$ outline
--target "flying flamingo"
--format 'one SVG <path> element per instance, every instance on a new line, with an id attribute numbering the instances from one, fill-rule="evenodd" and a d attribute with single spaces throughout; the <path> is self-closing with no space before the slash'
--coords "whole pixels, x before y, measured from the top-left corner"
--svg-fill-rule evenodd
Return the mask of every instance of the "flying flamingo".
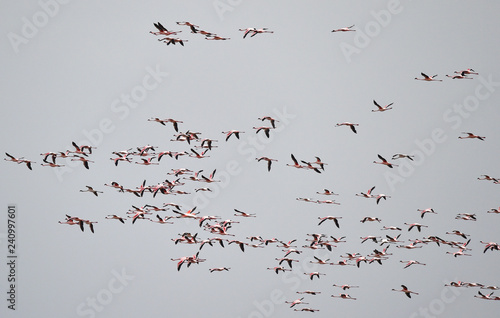
<path id="1" fill-rule="evenodd" d="M 401 285 L 402 289 L 401 290 L 391 289 L 394 291 L 406 293 L 404 294 L 409 298 L 411 298 L 411 294 L 415 294 L 417 295 L 419 294 L 408 289 L 405 285 Z"/>
<path id="2" fill-rule="evenodd" d="M 397 153 L 399 154 L 395 154 L 392 156 L 392 160 L 394 160 L 402 158 L 407 158 L 412 161 L 413 161 L 413 159 L 414 155 L 403 154 Z"/>
<path id="3" fill-rule="evenodd" d="M 90 192 L 94 194 L 96 196 L 98 196 L 98 193 L 104 193 L 101 191 L 97 191 L 93 189 L 94 188 L 90 186 L 86 186 L 87 188 L 87 190 L 80 190 L 80 192 Z"/>
<path id="4" fill-rule="evenodd" d="M 243 131 L 235 130 L 229 130 L 231 131 L 223 132 L 221 133 L 226 134 L 226 140 L 225 138 L 226 142 L 233 134 L 237 139 L 239 139 L 239 135 L 240 133 L 244 133 Z"/>
<path id="5" fill-rule="evenodd" d="M 255 159 L 259 162 L 263 160 L 266 161 L 267 161 L 267 170 L 269 171 L 271 170 L 271 166 L 273 161 L 277 161 L 279 160 L 269 158 L 267 157 L 259 157 L 261 158 L 257 158 Z"/>
<path id="6" fill-rule="evenodd" d="M 390 163 L 384 158 L 380 155 L 379 154 L 377 155 L 380 160 L 382 160 L 381 162 L 373 161 L 373 163 L 385 165 L 390 168 L 393 168 L 395 166 L 399 166 L 391 163 Z"/>
<path id="7" fill-rule="evenodd" d="M 356 196 L 360 196 L 366 198 L 375 198 L 375 196 L 370 193 L 374 190 L 375 186 L 374 186 L 365 193 L 361 192 L 360 194 L 356 194 Z"/>
<path id="8" fill-rule="evenodd" d="M 119 217 L 119 216 L 112 214 L 114 215 L 109 215 L 104 218 L 107 219 L 116 219 L 120 221 L 121 223 L 125 223 L 125 219 L 123 217 Z"/>
<path id="9" fill-rule="evenodd" d="M 425 209 L 417 209 L 417 211 L 421 212 L 421 218 L 423 218 L 425 214 L 429 213 L 436 214 L 438 214 L 431 208 L 427 208 Z"/>
<path id="10" fill-rule="evenodd" d="M 356 25 L 350 25 L 352 26 L 336 29 L 335 29 L 330 32 L 341 32 L 356 31 L 356 30 L 351 29 Z"/>
<path id="11" fill-rule="evenodd" d="M 312 281 L 314 277 L 317 277 L 319 280 L 320 276 L 321 275 L 325 275 L 327 274 L 316 272 L 312 272 L 308 273 L 304 273 L 304 274 L 309 276 Z"/>
<path id="12" fill-rule="evenodd" d="M 159 21 L 158 23 L 154 23 L 154 25 L 158 30 L 158 32 L 154 32 L 150 31 L 151 34 L 158 35 L 162 35 L 166 36 L 171 35 L 175 35 L 178 33 L 183 32 L 181 31 L 168 31 Z"/>
<path id="13" fill-rule="evenodd" d="M 264 116 L 260 118 L 257 119 L 262 121 L 267 120 L 272 124 L 270 125 L 274 128 L 276 128 L 275 123 L 275 122 L 279 122 L 279 121 L 269 116 Z"/>
<path id="14" fill-rule="evenodd" d="M 71 161 L 82 161 L 85 168 L 88 169 L 89 169 L 89 164 L 87 163 L 91 162 L 94 163 L 94 161 L 91 161 L 87 159 L 84 157 L 82 157 L 76 156 L 77 159 L 71 159 Z"/>
<path id="15" fill-rule="evenodd" d="M 343 294 L 343 293 L 337 296 L 335 295 L 331 295 L 331 297 L 338 298 L 347 299 L 356 300 L 356 298 L 354 298 L 347 294 Z"/>
<path id="16" fill-rule="evenodd" d="M 359 126 L 359 124 L 356 124 L 348 122 L 341 122 L 343 123 L 338 123 L 337 122 L 336 127 L 345 126 L 349 126 L 352 131 L 356 134 L 357 134 L 357 132 L 355 126 Z"/>
<path id="17" fill-rule="evenodd" d="M 417 78 L 416 76 L 415 80 L 432 81 L 443 81 L 441 80 L 440 80 L 434 78 L 438 75 L 429 76 L 422 72 L 421 75 L 424 77 L 422 78 Z"/>
<path id="18" fill-rule="evenodd" d="M 467 136 L 460 136 L 457 138 L 462 139 L 478 139 L 482 141 L 485 141 L 483 140 L 487 137 L 482 137 L 469 132 L 463 132 L 463 134 L 467 134 Z"/>
<path id="19" fill-rule="evenodd" d="M 406 263 L 407 264 L 403 267 L 406 268 L 407 268 L 412 265 L 416 264 L 421 265 L 426 265 L 426 264 L 418 262 L 419 261 L 413 260 L 405 261 L 401 260 L 400 262 L 402 263 Z"/>
<path id="20" fill-rule="evenodd" d="M 291 308 L 298 304 L 308 304 L 310 303 L 303 302 L 304 297 L 302 297 L 302 298 L 294 300 L 295 301 L 285 301 L 285 303 L 290 304 L 291 304 L 290 307 Z"/>
<path id="21" fill-rule="evenodd" d="M 371 111 L 374 112 L 383 112 L 389 110 L 390 110 L 393 108 L 390 106 L 394 104 L 392 103 L 388 104 L 384 106 L 383 107 L 378 104 L 374 99 L 373 102 L 377 108 L 377 109 Z"/>

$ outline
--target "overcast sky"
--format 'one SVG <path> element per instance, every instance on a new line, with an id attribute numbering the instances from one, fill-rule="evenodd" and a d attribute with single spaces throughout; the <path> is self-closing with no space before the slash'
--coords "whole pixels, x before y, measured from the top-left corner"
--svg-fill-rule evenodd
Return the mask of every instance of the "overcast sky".
<path id="1" fill-rule="evenodd" d="M 0 308 L 1 317 L 110 317 L 167 316 L 240 318 L 307 316 L 293 310 L 307 307 L 319 310 L 314 317 L 330 317 L 334 314 L 350 317 L 451 317 L 494 316 L 500 303 L 474 298 L 479 288 L 446 288 L 445 283 L 458 280 L 498 286 L 498 251 L 483 253 L 483 241 L 500 242 L 499 215 L 486 212 L 500 206 L 500 185 L 476 179 L 484 174 L 500 178 L 499 115 L 500 86 L 499 4 L 487 1 L 258 1 L 236 0 L 196 1 L 43 1 L 2 2 L 1 122 L 2 152 L 35 161 L 32 172 L 23 164 L 2 161 L 0 242 L 2 294 L 7 298 L 7 205 L 16 204 L 16 309 L 13 313 L 4 299 Z M 294 271 L 276 274 L 270 270 L 285 253 L 275 244 L 241 251 L 236 244 L 204 246 L 199 256 L 207 261 L 177 270 L 173 259 L 196 254 L 200 245 L 173 244 L 179 233 L 190 232 L 203 239 L 217 236 L 199 227 L 196 220 L 175 219 L 173 224 L 105 220 L 107 214 L 125 215 L 132 206 L 160 205 L 170 202 L 179 203 L 184 212 L 196 206 L 200 214 L 235 220 L 226 238 L 249 242 L 249 235 L 295 242 L 302 254 L 292 255 Z M 152 117 L 177 119 L 180 132 L 199 132 L 201 137 L 218 140 L 206 159 L 163 157 L 158 165 L 144 166 L 122 162 L 115 168 L 112 152 L 153 144 L 158 151 L 190 151 L 193 145 L 172 141 L 175 132 L 171 124 L 164 126 L 146 120 Z M 129 189 L 175 179 L 166 173 L 181 167 L 208 175 L 216 168 L 215 184 L 188 181 L 175 188 L 191 194 L 135 197 L 103 185 L 115 181 Z M 348 251 L 366 256 L 382 246 L 370 241 L 361 244 L 361 236 L 399 235 L 403 243 L 391 244 L 389 258 L 382 263 L 363 264 L 359 267 L 309 264 L 314 255 L 337 263 Z M 460 236 L 445 234 L 455 229 L 470 235 L 469 256 L 452 256 L 458 249 L 430 244 L 414 250 L 396 249 L 396 245 L 433 235 L 449 240 L 465 242 Z M 72 142 L 95 146 L 88 171 L 80 162 L 57 158 L 62 168 L 43 167 L 41 153 L 73 150 Z M 346 239 L 331 251 L 303 248 L 312 232 Z M 153 34 L 155 21 L 178 33 L 185 45 L 165 45 Z M 290 154 L 307 162 L 318 156 L 327 164 L 321 173 L 290 167 Z M 67 214 L 98 222 L 94 234 L 77 226 L 61 225 Z M 175 22 L 188 21 L 229 41 L 210 41 Z M 388 159 L 397 153 L 415 155 L 414 161 L 398 158 L 393 169 L 375 163 L 378 154 Z M 269 115 L 279 120 L 268 138 L 251 128 L 270 124 L 257 119 Z M 378 203 L 354 195 L 372 188 L 391 197 Z M 480 74 L 469 79 L 452 79 L 445 76 L 470 67 Z M 275 33 L 244 38 L 240 28 L 267 28 Z M 361 286 L 347 291 L 356 301 L 329 297 L 344 292 L 332 284 Z M 419 294 L 410 299 L 393 291 L 403 284 Z M 263 156 L 277 159 L 270 172 L 254 158 Z M 341 216 L 339 229 L 329 220 L 318 226 L 318 216 Z M 299 202 L 299 197 L 317 200 L 335 199 L 340 205 Z M 222 131 L 243 130 L 239 140 L 233 136 L 226 143 Z M 477 221 L 455 220 L 458 213 L 476 213 Z M 375 99 L 381 105 L 394 103 L 388 112 L 373 112 Z M 404 222 L 428 225 L 421 232 L 409 231 Z M 344 121 L 358 123 L 356 135 L 347 127 L 334 127 Z M 89 185 L 102 192 L 99 197 L 78 191 Z M 422 71 L 443 82 L 416 81 Z M 234 217 L 234 209 L 257 214 L 255 218 Z M 412 259 L 427 264 L 404 267 L 400 261 Z M 433 208 L 436 213 L 421 218 L 417 209 Z M 327 274 L 311 281 L 304 273 L 314 271 Z M 468 131 L 486 139 L 457 139 Z M 307 306 L 285 304 L 303 296 Z M 326 188 L 340 195 L 334 197 L 316 194 Z M 330 32 L 353 24 L 355 32 Z M 360 222 L 365 216 L 378 217 L 382 222 Z M 383 226 L 400 226 L 402 231 L 382 231 Z M 299 295 L 304 290 L 321 291 L 320 295 Z M 209 273 L 215 267 L 230 267 L 229 271 Z M 198 187 L 210 187 L 212 192 L 194 192 Z M 175 215 L 170 209 L 159 215 Z"/>

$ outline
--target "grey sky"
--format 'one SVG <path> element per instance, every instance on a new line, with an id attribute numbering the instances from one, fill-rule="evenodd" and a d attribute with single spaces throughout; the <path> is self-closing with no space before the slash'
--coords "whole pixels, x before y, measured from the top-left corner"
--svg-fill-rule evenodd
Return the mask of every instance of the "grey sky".
<path id="1" fill-rule="evenodd" d="M 240 318 L 306 316 L 281 303 L 303 297 L 295 291 L 318 290 L 321 295 L 304 295 L 308 307 L 321 310 L 314 317 L 342 314 L 348 317 L 425 317 L 425 310 L 432 316 L 491 316 L 498 312 L 498 303 L 474 298 L 479 288 L 445 288 L 444 283 L 458 280 L 499 286 L 496 275 L 499 252 L 484 252 L 479 240 L 499 242 L 498 215 L 485 212 L 499 206 L 499 185 L 477 179 L 482 173 L 500 178 L 498 136 L 500 71 L 498 37 L 500 4 L 483 1 L 314 1 L 153 1 L 72 1 L 64 2 L 47 1 L 1 2 L 3 39 L 0 44 L 3 55 L 0 102 L 4 113 L 1 119 L 2 152 L 36 161 L 31 172 L 23 165 L 2 161 L 1 208 L 6 212 L 8 204 L 17 204 L 17 311 L 8 310 L 6 300 L 0 307 L 0 316 L 108 317 L 167 316 Z M 266 268 L 275 266 L 284 253 L 274 245 L 240 251 L 237 245 L 204 247 L 199 255 L 207 261 L 178 272 L 172 259 L 195 254 L 199 246 L 172 243 L 179 232 L 197 233 L 203 239 L 215 236 L 198 227 L 198 221 L 177 219 L 173 225 L 159 225 L 147 221 L 125 224 L 103 218 L 110 213 L 123 216 L 132 205 L 157 204 L 177 202 L 186 210 L 197 205 L 201 215 L 215 215 L 240 221 L 228 231 L 247 243 L 247 236 L 256 235 L 288 241 L 294 239 L 304 253 L 295 256 L 297 272 L 276 274 Z M 400 232 L 380 230 L 391 225 L 402 227 L 402 241 L 434 235 L 463 242 L 462 238 L 444 233 L 457 229 L 471 235 L 471 256 L 452 257 L 453 248 L 429 244 L 414 250 L 388 248 L 393 255 L 382 264 L 361 264 L 361 268 L 308 264 L 314 255 L 337 262 L 347 251 L 367 255 L 380 245 L 358 239 L 367 235 L 396 235 Z M 183 121 L 178 130 L 202 132 L 201 137 L 220 140 L 206 159 L 164 157 L 159 166 L 113 165 L 111 152 L 151 144 L 160 150 L 189 151 L 187 143 L 172 141 L 174 128 L 146 121 L 149 117 L 172 118 Z M 216 178 L 224 182 L 209 184 L 189 182 L 175 189 L 189 191 L 190 195 L 134 197 L 103 185 L 114 181 L 133 189 L 146 180 L 149 186 L 173 178 L 166 173 L 181 166 L 207 175 L 217 168 Z M 41 152 L 72 150 L 71 141 L 96 145 L 89 171 L 80 162 L 60 161 L 68 166 L 59 173 L 42 165 Z M 331 251 L 302 249 L 310 232 L 348 238 Z M 188 40 L 184 46 L 160 43 L 152 33 L 156 21 Z M 288 167 L 291 152 L 300 160 L 313 161 L 316 155 L 328 164 L 322 174 Z M 281 120 L 269 140 L 256 135 L 252 127 L 264 125 L 257 118 L 268 115 Z M 60 223 L 66 214 L 97 221 L 94 234 Z M 207 41 L 174 22 L 189 21 L 230 41 Z M 393 169 L 373 164 L 379 154 L 389 159 L 396 153 L 416 154 L 415 161 L 395 160 L 400 167 Z M 341 206 L 300 202 L 295 198 L 332 199 L 315 193 L 325 188 L 335 191 Z M 392 197 L 379 203 L 354 195 L 372 188 Z M 444 76 L 469 67 L 480 73 L 471 80 L 453 80 Z M 269 28 L 275 32 L 244 39 L 239 28 Z M 347 291 L 356 301 L 329 297 L 343 292 L 331 284 L 348 284 L 361 286 Z M 5 212 L 0 220 L 0 255 L 7 255 Z M 373 114 L 373 99 L 384 105 L 394 102 L 392 111 Z M 253 158 L 262 156 L 277 158 L 270 172 Z M 402 283 L 420 294 L 409 299 L 395 291 Z M 318 216 L 341 216 L 339 230 L 329 220 L 318 227 Z M 245 131 L 239 141 L 232 136 L 226 143 L 221 132 L 233 129 Z M 458 139 L 462 131 L 486 136 L 486 141 Z M 454 220 L 457 213 L 477 213 L 477 222 Z M 346 121 L 359 123 L 358 134 L 334 124 Z M 437 76 L 442 82 L 415 81 L 421 72 Z M 404 222 L 429 225 L 420 232 L 408 232 Z M 78 191 L 88 185 L 105 192 L 98 197 Z M 405 268 L 399 261 L 411 258 L 428 265 Z M 233 208 L 257 214 L 256 218 L 236 218 Z M 2 292 L 6 295 L 7 266 L 0 266 Z M 315 270 L 327 274 L 311 282 L 303 273 Z M 213 187 L 214 194 L 195 196 L 194 188 Z M 432 208 L 439 214 L 421 218 L 417 209 Z M 383 222 L 359 223 L 364 216 L 379 217 Z M 231 271 L 209 273 L 209 267 L 231 267 Z M 357 32 L 330 32 L 354 24 Z M 99 298 L 94 309 L 87 301 Z"/>

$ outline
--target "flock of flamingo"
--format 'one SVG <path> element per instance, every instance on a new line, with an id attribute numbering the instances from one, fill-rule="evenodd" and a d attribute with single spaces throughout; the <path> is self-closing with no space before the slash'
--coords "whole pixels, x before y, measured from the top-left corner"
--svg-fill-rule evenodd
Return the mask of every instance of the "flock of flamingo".
<path id="1" fill-rule="evenodd" d="M 245 219 L 256 219 L 258 215 L 234 208 L 233 219 L 224 219 L 220 216 L 202 214 L 196 207 L 185 207 L 177 203 L 168 202 L 161 205 L 144 204 L 140 206 L 134 205 L 121 215 L 111 214 L 103 218 L 123 223 L 150 222 L 164 225 L 171 224 L 180 219 L 191 220 L 206 234 L 202 239 L 197 233 L 185 232 L 172 239 L 173 243 L 196 246 L 195 254 L 173 258 L 177 271 L 207 261 L 199 256 L 205 246 L 225 248 L 234 244 L 243 252 L 249 248 L 277 248 L 276 264 L 266 269 L 278 274 L 292 270 L 293 264 L 300 261 L 297 257 L 307 249 L 312 250 L 322 249 L 332 252 L 338 244 L 346 243 L 346 236 L 338 237 L 321 233 L 308 233 L 301 246 L 295 245 L 300 238 L 287 240 L 257 236 L 239 237 L 231 230 Z M 372 235 L 359 238 L 359 245 L 368 242 L 376 246 L 371 254 L 347 253 L 334 260 L 316 257 L 310 261 L 323 270 L 303 273 L 313 281 L 327 275 L 326 269 L 331 266 L 351 266 L 358 267 L 386 263 L 393 255 L 387 250 L 404 249 L 420 249 L 430 244 L 450 248 L 443 254 L 451 254 L 454 258 L 470 256 L 470 235 L 455 229 L 438 235 L 430 235 L 417 239 L 402 239 L 402 232 L 423 231 L 429 226 L 415 222 L 398 225 L 384 225 L 380 230 L 399 233 L 395 235 Z M 201 137 L 202 133 L 191 131 L 179 132 L 183 122 L 175 119 L 154 117 L 146 120 L 163 126 L 172 125 L 175 132 L 170 142 L 186 143 L 186 150 L 182 152 L 163 150 L 156 146 L 148 145 L 111 152 L 111 165 L 131 164 L 148 166 L 161 164 L 161 159 L 167 157 L 176 162 L 183 157 L 201 159 L 209 157 L 219 146 L 219 140 Z M 203 170 L 195 171 L 185 168 L 171 169 L 165 180 L 156 184 L 147 184 L 146 179 L 138 185 L 123 185 L 115 181 L 104 185 L 126 195 L 130 194 L 137 198 L 193 194 L 181 189 L 186 183 L 203 184 L 207 186 L 195 186 L 194 192 L 211 191 L 210 184 L 218 182 L 215 168 L 207 175 Z M 61 158 L 82 162 L 85 169 L 91 169 L 94 162 L 90 160 L 95 147 L 88 145 L 78 145 L 72 141 L 73 150 L 41 153 L 42 166 L 54 168 L 62 167 Z M 291 153 L 288 158 L 271 158 L 264 156 L 255 158 L 257 166 L 266 163 L 261 169 L 272 173 L 272 165 L 285 160 L 288 167 L 320 174 L 326 170 L 328 164 L 315 155 L 299 160 Z M 457 281 L 445 285 L 455 287 L 475 287 L 480 289 L 475 297 L 487 300 L 500 300 L 499 296 L 484 293 L 480 290 L 496 290 L 500 288 L 493 285 Z M 395 162 L 399 160 L 413 160 L 414 154 L 395 153 L 390 160 L 379 154 L 373 154 L 374 163 L 391 169 L 398 166 Z M 321 291 L 303 290 L 296 293 L 308 295 L 286 302 L 295 311 L 315 312 L 320 309 L 306 307 L 305 297 L 321 294 Z M 97 221 L 66 214 L 65 219 L 60 224 L 75 225 L 83 232 L 87 226 L 93 234 Z M 182 31 L 169 31 L 159 22 L 154 24 L 158 31 L 151 34 L 165 37 L 159 40 L 169 45 L 178 43 L 183 46 L 187 40 L 170 37 Z M 255 134 L 263 133 L 268 139 L 279 121 L 267 115 L 256 119 L 265 124 L 251 127 Z M 196 25 L 188 22 L 177 22 L 178 25 L 188 26 L 192 33 L 204 35 L 206 40 L 229 40 L 213 33 L 202 30 Z M 365 199 L 373 199 L 377 205 L 392 197 L 381 193 L 376 194 L 374 185 L 368 191 L 352 194 Z M 330 222 L 337 228 L 342 228 L 342 217 L 333 215 L 313 217 L 319 220 L 317 227 L 325 229 Z M 346 292 L 352 288 L 363 288 L 347 284 L 335 285 L 341 292 L 330 297 L 346 300 L 357 300 Z M 251 132 L 233 129 L 221 132 L 225 142 L 237 142 L 241 134 Z M 5 160 L 24 165 L 32 171 L 35 161 L 7 154 Z M 296 201 L 339 206 L 340 202 L 332 199 L 324 200 L 299 197 Z M 415 215 L 424 220 L 439 212 L 430 207 L 415 209 Z M 244 28 L 243 38 L 252 37 L 262 33 L 274 33 L 266 28 Z M 447 76 L 453 79 L 473 79 L 468 75 L 478 75 L 473 69 L 466 69 Z M 403 284 L 391 291 L 401 292 L 409 298 L 420 294 Z M 79 191 L 89 193 L 96 197 L 105 192 L 92 185 L 84 185 Z M 483 253 L 500 250 L 500 245 L 494 242 L 480 241 L 484 246 Z M 371 112 L 383 112 L 392 110 L 393 102 L 383 106 L 373 100 L 375 107 Z M 359 123 L 339 122 L 334 127 L 349 127 L 354 134 L 358 133 Z M 414 266 L 427 266 L 418 260 L 399 260 L 405 269 Z M 455 219 L 473 222 L 479 217 L 475 214 L 459 213 Z M 458 139 L 476 139 L 484 141 L 485 137 L 465 131 Z M 362 224 L 372 222 L 383 223 L 382 218 L 375 216 L 366 216 L 359 220 Z M 328 189 L 319 190 L 315 193 L 328 198 L 339 195 Z M 477 178 L 500 185 L 500 178 L 483 175 Z M 231 271 L 230 266 L 208 268 L 209 273 Z M 440 81 L 436 75 L 430 76 L 422 73 L 423 78 L 414 78 L 423 81 Z M 354 25 L 346 28 L 336 29 L 331 32 L 342 32 L 353 31 Z M 500 215 L 500 207 L 486 212 Z M 452 235 L 465 241 L 451 240 Z"/>

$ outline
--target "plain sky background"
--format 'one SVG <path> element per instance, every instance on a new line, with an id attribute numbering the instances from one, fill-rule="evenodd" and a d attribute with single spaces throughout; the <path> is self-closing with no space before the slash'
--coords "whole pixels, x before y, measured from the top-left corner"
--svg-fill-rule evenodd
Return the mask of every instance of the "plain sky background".
<path id="1" fill-rule="evenodd" d="M 1 2 L 2 36 L 1 119 L 2 152 L 36 161 L 31 172 L 23 165 L 2 161 L 0 237 L 0 255 L 6 255 L 7 204 L 17 204 L 17 311 L 11 312 L 3 299 L 0 308 L 1 317 L 136 317 L 143 316 L 224 317 L 284 317 L 310 315 L 293 311 L 287 304 L 270 304 L 273 297 L 290 301 L 300 297 L 296 292 L 307 289 L 321 291 L 317 296 L 305 295 L 306 306 L 320 310 L 314 317 L 341 315 L 349 317 L 424 317 L 422 309 L 440 317 L 494 316 L 500 303 L 473 298 L 478 289 L 444 289 L 445 282 L 460 280 L 498 286 L 498 252 L 483 253 L 479 240 L 500 242 L 499 216 L 485 212 L 500 205 L 500 185 L 476 179 L 484 173 L 499 178 L 499 81 L 499 4 L 488 1 L 401 1 L 387 23 L 376 20 L 382 10 L 388 11 L 394 1 L 219 1 L 73 1 L 50 8 L 50 18 L 38 1 Z M 105 220 L 107 214 L 123 215 L 132 205 L 180 203 L 184 211 L 195 206 L 194 189 L 206 184 L 189 182 L 175 189 L 189 191 L 190 195 L 134 197 L 104 186 L 114 180 L 132 189 L 146 179 L 149 186 L 173 178 L 166 173 L 181 166 L 193 170 L 218 171 L 215 179 L 230 176 L 228 181 L 209 185 L 215 192 L 200 209 L 201 215 L 215 215 L 236 220 L 233 208 L 257 214 L 256 218 L 241 219 L 228 231 L 241 241 L 252 235 L 289 241 L 295 239 L 303 253 L 297 256 L 297 274 L 276 275 L 269 270 L 284 253 L 274 245 L 242 252 L 236 245 L 204 247 L 199 255 L 207 261 L 178 271 L 170 259 L 195 254 L 198 246 L 175 244 L 170 240 L 183 232 L 197 233 L 201 239 L 215 236 L 199 228 L 197 221 L 176 220 L 173 225 Z M 457 229 L 471 235 L 471 256 L 455 257 L 445 252 L 457 250 L 430 244 L 416 250 L 388 249 L 394 254 L 382 264 L 362 264 L 360 268 L 307 264 L 315 253 L 302 247 L 309 232 L 348 237 L 331 252 L 316 250 L 316 254 L 336 262 L 348 251 L 367 255 L 380 246 L 371 242 L 360 243 L 360 236 L 400 233 L 380 230 L 384 226 L 402 226 L 402 241 L 436 235 L 449 240 L 464 240 L 444 233 Z M 189 144 L 171 141 L 174 128 L 146 121 L 149 117 L 172 118 L 183 121 L 179 129 L 201 132 L 202 137 L 220 140 L 206 159 L 164 157 L 158 166 L 113 165 L 111 152 L 151 144 L 160 150 L 189 151 Z M 88 142 L 91 133 L 97 146 L 88 171 L 79 163 L 60 161 L 71 168 L 59 177 L 52 168 L 40 166 L 42 152 L 72 150 L 71 142 Z M 293 116 L 256 147 L 249 144 L 261 116 L 274 116 L 285 111 Z M 144 79 L 154 69 L 166 74 L 134 109 L 115 106 L 122 96 L 140 91 Z M 388 159 L 395 153 L 417 154 L 424 153 L 408 172 L 373 164 L 379 153 Z M 97 312 L 89 308 L 87 299 L 109 295 L 109 283 L 122 271 L 133 278 Z M 163 44 L 152 34 L 154 22 L 161 22 L 167 29 L 182 30 L 178 37 L 188 40 L 183 47 Z M 316 155 L 328 164 L 322 174 L 288 167 L 291 152 L 300 160 L 312 161 Z M 57 223 L 67 214 L 97 221 L 95 234 Z M 187 20 L 230 41 L 209 41 L 174 23 Z M 325 188 L 335 191 L 340 206 L 299 202 L 295 198 L 332 199 L 315 193 Z M 392 197 L 380 203 L 354 196 L 372 187 Z M 453 80 L 444 76 L 469 67 L 481 73 L 472 80 Z M 361 286 L 348 292 L 356 301 L 330 298 L 342 292 L 331 284 L 349 284 Z M 275 32 L 244 39 L 239 28 L 269 28 Z M 243 129 L 242 139 L 223 142 L 222 130 Z M 257 155 L 279 159 L 270 172 L 254 159 Z M 403 284 L 420 294 L 411 299 L 390 290 Z M 2 299 L 6 297 L 7 268 L 4 256 L 0 270 Z M 383 105 L 393 102 L 393 111 L 372 113 L 374 99 Z M 318 227 L 318 216 L 341 216 L 339 230 L 329 220 Z M 486 136 L 486 141 L 457 139 L 464 131 Z M 436 75 L 444 82 L 415 81 L 421 72 Z M 454 220 L 457 213 L 477 213 L 477 222 Z M 428 265 L 404 269 L 399 260 L 415 259 Z M 358 134 L 334 124 L 345 121 L 359 123 Z M 310 269 L 327 274 L 312 282 L 301 273 Z M 420 232 L 408 232 L 404 222 L 429 225 Z M 479 102 L 461 115 L 453 110 L 464 102 Z M 105 192 L 98 197 L 80 191 L 86 184 Z M 421 219 L 417 210 L 432 207 L 438 214 Z M 357 32 L 331 33 L 333 29 L 354 25 Z M 100 134 L 96 130 L 103 121 L 111 124 L 110 132 Z M 364 216 L 380 217 L 381 223 L 359 223 Z M 230 266 L 230 272 L 210 273 L 208 268 Z M 431 146 L 430 139 L 436 128 L 441 138 Z M 35 17 L 40 25 L 26 33 Z M 348 55 L 341 47 L 354 49 Z M 422 153 L 421 143 L 430 148 Z M 236 167 L 231 175 L 227 165 Z"/>

